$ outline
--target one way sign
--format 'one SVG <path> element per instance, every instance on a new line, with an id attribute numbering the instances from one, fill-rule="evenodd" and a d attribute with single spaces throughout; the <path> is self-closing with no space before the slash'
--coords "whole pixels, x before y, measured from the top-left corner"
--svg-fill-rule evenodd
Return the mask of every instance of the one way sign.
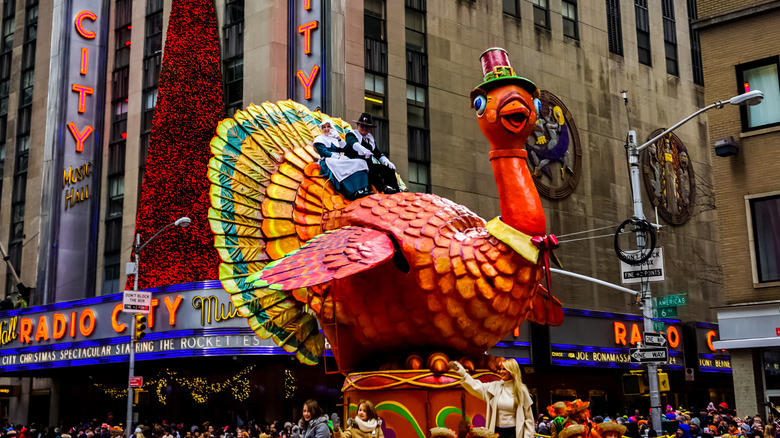
<path id="1" fill-rule="evenodd" d="M 667 348 L 655 347 L 650 348 L 636 348 L 630 349 L 630 359 L 631 363 L 666 363 L 668 360 L 668 352 Z"/>
<path id="2" fill-rule="evenodd" d="M 644 332 L 643 340 L 643 344 L 647 347 L 665 347 L 667 344 L 667 337 L 665 333 L 660 333 Z"/>

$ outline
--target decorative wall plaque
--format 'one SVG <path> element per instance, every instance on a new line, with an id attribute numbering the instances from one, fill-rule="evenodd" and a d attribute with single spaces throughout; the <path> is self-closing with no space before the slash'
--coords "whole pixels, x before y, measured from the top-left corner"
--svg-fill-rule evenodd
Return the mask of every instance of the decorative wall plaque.
<path id="1" fill-rule="evenodd" d="M 646 190 L 653 206 L 657 207 L 659 216 L 665 221 L 673 225 L 681 225 L 688 221 L 693 212 L 695 201 L 695 180 L 692 162 L 686 148 L 680 139 L 675 134 L 670 133 L 652 144 L 643 150 L 641 158 Z M 648 136 L 648 140 L 662 133 L 664 129 L 660 127 Z"/>
<path id="2" fill-rule="evenodd" d="M 537 188 L 540 194 L 551 199 L 563 199 L 574 191 L 580 178 L 582 154 L 578 132 L 572 115 L 560 99 L 549 91 L 541 90 L 539 98 L 534 100 L 538 116 L 535 130 L 526 143 L 526 149 L 528 153 L 527 162 Z"/>

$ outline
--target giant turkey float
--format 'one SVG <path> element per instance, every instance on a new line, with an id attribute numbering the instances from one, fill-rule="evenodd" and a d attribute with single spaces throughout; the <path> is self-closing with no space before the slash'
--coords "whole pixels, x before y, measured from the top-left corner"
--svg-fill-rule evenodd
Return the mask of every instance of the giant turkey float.
<path id="1" fill-rule="evenodd" d="M 456 376 L 446 372 L 449 359 L 458 359 L 484 381 L 495 380 L 494 363 L 484 353 L 526 320 L 542 324 L 561 325 L 563 317 L 562 306 L 540 283 L 546 273 L 549 285 L 549 261 L 557 241 L 546 234 L 544 212 L 526 162 L 526 140 L 535 127 L 537 87 L 529 80 L 515 75 L 504 49 L 488 49 L 481 57 L 484 81 L 470 93 L 478 124 L 489 143 L 489 156 L 499 194 L 501 216 L 487 222 L 465 207 L 433 194 L 403 192 L 392 194 L 375 193 L 351 202 L 344 198 L 320 172 L 319 157 L 312 144 L 325 115 L 292 101 L 252 105 L 220 123 L 212 143 L 208 175 L 211 182 L 209 218 L 220 257 L 220 280 L 240 313 L 260 337 L 270 338 L 305 364 L 316 364 L 323 355 L 326 337 L 339 370 L 346 376 L 343 388 L 346 415 L 355 413 L 359 399 L 368 398 L 376 404 L 387 437 L 425 437 L 431 427 L 447 427 L 456 430 L 464 417 L 475 426 L 484 425 L 484 403 L 463 391 Z M 334 117 L 332 121 L 342 138 L 351 128 L 348 123 Z"/>

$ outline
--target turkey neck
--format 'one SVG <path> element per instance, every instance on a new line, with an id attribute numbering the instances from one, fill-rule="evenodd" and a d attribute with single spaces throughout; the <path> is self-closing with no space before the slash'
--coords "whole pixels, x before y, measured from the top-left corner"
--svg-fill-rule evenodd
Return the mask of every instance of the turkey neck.
<path id="1" fill-rule="evenodd" d="M 494 158 L 491 163 L 498 190 L 502 222 L 530 236 L 544 235 L 546 230 L 545 218 L 540 199 L 525 159 L 515 156 Z"/>

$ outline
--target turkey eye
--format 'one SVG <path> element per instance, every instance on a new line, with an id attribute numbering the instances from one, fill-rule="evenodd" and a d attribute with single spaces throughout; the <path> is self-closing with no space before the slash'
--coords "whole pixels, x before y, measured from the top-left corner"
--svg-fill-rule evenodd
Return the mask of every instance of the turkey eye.
<path id="1" fill-rule="evenodd" d="M 478 116 L 481 116 L 484 112 L 486 107 L 487 101 L 484 95 L 479 95 L 474 99 L 473 104 L 473 106 Z"/>

